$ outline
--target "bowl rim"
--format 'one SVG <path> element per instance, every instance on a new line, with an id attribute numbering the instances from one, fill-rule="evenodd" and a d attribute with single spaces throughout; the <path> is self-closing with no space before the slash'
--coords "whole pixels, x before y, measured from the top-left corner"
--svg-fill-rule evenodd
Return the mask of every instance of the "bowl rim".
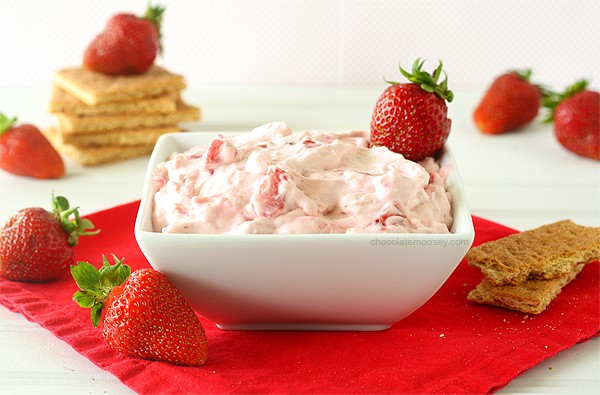
<path id="1" fill-rule="evenodd" d="M 474 228 L 465 191 L 456 161 L 450 146 L 447 141 L 439 155 L 441 164 L 451 164 L 452 170 L 448 178 L 453 199 L 451 211 L 454 220 L 449 234 L 435 233 L 341 233 L 319 234 L 192 234 L 162 233 L 148 230 L 149 220 L 151 228 L 152 188 L 152 173 L 159 164 L 167 160 L 174 152 L 180 152 L 198 145 L 207 144 L 215 135 L 232 136 L 249 133 L 249 131 L 192 131 L 181 133 L 167 133 L 160 136 L 157 141 L 152 152 L 146 168 L 139 207 L 136 216 L 134 228 L 136 239 L 152 237 L 159 237 L 166 240 L 204 237 L 214 239 L 222 238 L 240 240 L 251 240 L 255 238 L 268 239 L 298 238 L 303 240 L 328 239 L 358 240 L 376 237 L 387 240 L 400 238 L 421 239 L 449 239 L 464 238 L 466 242 L 472 243 L 474 236 Z M 176 151 L 170 150 L 164 153 L 165 147 L 169 142 L 178 147 Z M 327 131 L 326 133 L 342 133 L 342 131 Z"/>

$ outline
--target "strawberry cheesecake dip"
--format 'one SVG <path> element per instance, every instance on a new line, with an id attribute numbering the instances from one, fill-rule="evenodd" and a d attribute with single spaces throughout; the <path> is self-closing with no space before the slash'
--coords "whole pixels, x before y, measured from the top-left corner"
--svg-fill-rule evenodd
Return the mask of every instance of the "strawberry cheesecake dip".
<path id="1" fill-rule="evenodd" d="M 154 231 L 166 233 L 239 234 L 386 233 L 448 233 L 452 224 L 451 207 L 452 197 L 445 187 L 450 168 L 439 164 L 431 157 L 417 163 L 409 160 L 385 147 L 370 146 L 368 131 L 355 131 L 335 134 L 316 131 L 293 132 L 286 124 L 277 122 L 261 126 L 246 134 L 231 136 L 216 135 L 207 146 L 198 146 L 181 153 L 176 153 L 155 168 L 153 174 L 154 199 L 152 221 Z"/>

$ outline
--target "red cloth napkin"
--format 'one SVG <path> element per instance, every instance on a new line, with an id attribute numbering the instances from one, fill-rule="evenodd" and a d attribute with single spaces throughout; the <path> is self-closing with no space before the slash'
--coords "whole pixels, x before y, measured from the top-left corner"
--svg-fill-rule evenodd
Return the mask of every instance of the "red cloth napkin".
<path id="1" fill-rule="evenodd" d="M 482 393 L 495 391 L 527 369 L 577 343 L 598 335 L 600 329 L 599 282 L 599 266 L 597 262 L 588 265 L 574 282 L 566 286 L 545 312 L 539 315 L 530 315 L 469 302 L 465 296 L 482 278 L 480 271 L 469 266 L 463 261 L 445 284 L 432 299 L 412 315 L 383 332 L 285 332 L 263 331 L 221 331 L 210 321 L 202 319 L 209 342 L 209 359 L 204 366 L 191 368 L 131 358 L 114 351 L 102 342 L 98 329 L 92 327 L 88 311 L 79 308 L 71 299 L 77 288 L 69 273 L 58 281 L 47 284 L 27 284 L 0 280 L 0 303 L 40 324 L 94 363 L 118 377 L 123 383 L 139 393 L 415 393 Z M 76 259 L 99 264 L 103 254 L 115 253 L 135 269 L 149 266 L 136 243 L 133 230 L 138 201 L 86 216 L 102 231 L 98 236 L 82 238 L 76 249 Z M 476 234 L 475 245 L 517 232 L 506 227 L 474 216 Z"/>

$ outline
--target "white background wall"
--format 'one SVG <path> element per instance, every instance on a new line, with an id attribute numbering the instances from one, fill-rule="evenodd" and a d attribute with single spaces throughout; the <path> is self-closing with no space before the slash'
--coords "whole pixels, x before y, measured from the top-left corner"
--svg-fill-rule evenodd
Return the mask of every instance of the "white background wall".
<path id="1" fill-rule="evenodd" d="M 451 89 L 487 86 L 494 76 L 510 68 L 533 67 L 535 80 L 559 88 L 579 78 L 587 77 L 598 87 L 600 64 L 600 0 L 238 0 L 161 0 L 167 7 L 164 23 L 165 54 L 158 62 L 185 75 L 190 84 L 232 84 L 358 86 L 383 84 L 383 78 L 398 79 L 397 63 L 408 67 L 416 57 L 428 58 L 432 69 L 441 58 L 447 67 Z M 80 64 L 84 49 L 112 14 L 118 11 L 143 13 L 147 0 L 0 0 L 1 21 L 0 26 L 0 85 L 48 85 L 53 72 L 62 67 Z"/>

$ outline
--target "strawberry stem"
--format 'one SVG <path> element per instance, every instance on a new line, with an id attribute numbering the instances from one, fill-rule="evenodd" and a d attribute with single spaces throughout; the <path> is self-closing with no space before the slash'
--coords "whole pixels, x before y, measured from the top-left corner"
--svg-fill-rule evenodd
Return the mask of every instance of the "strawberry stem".
<path id="1" fill-rule="evenodd" d="M 454 95 L 452 91 L 448 89 L 447 80 L 447 75 L 443 69 L 441 60 L 436 70 L 431 74 L 421 70 L 422 67 L 425 61 L 421 61 L 418 57 L 412 65 L 412 74 L 406 71 L 401 67 L 399 67 L 401 72 L 409 81 L 418 85 L 426 92 L 433 93 L 442 99 L 451 102 L 453 99 Z M 438 83 L 438 81 L 442 73 L 446 76 L 442 82 Z M 389 82 L 393 84 L 397 82 Z"/>
<path id="2" fill-rule="evenodd" d="M 96 327 L 99 325 L 104 304 L 110 293 L 113 288 L 122 284 L 129 276 L 131 272 L 131 268 L 127 265 L 123 263 L 124 259 L 118 259 L 116 255 L 112 254 L 115 264 L 111 265 L 105 255 L 102 256 L 103 264 L 99 270 L 94 266 L 87 262 L 78 262 L 77 265 L 71 265 L 71 274 L 80 289 L 73 294 L 73 299 L 80 307 L 87 308 L 91 308 L 91 314 L 92 324 Z"/>
<path id="3" fill-rule="evenodd" d="M 16 123 L 17 119 L 16 117 L 10 118 L 10 119 L 6 117 L 3 113 L 0 113 L 0 135 L 7 131 L 8 130 Z"/>
<path id="4" fill-rule="evenodd" d="M 565 92 L 555 92 L 548 89 L 542 90 L 542 107 L 548 109 L 548 113 L 546 117 L 541 121 L 544 123 L 552 123 L 554 120 L 554 116 L 556 108 L 560 103 L 570 98 L 576 94 L 580 92 L 585 90 L 589 84 L 589 80 L 581 79 L 566 88 Z"/>
<path id="5" fill-rule="evenodd" d="M 68 235 L 68 242 L 70 246 L 76 246 L 80 236 L 89 236 L 98 234 L 101 230 L 93 230 L 94 226 L 90 220 L 80 217 L 78 210 L 79 207 L 70 207 L 68 200 L 62 196 L 55 197 L 53 193 L 52 198 L 52 213 L 57 219 L 65 231 Z M 73 215 L 75 219 L 69 219 Z"/>

